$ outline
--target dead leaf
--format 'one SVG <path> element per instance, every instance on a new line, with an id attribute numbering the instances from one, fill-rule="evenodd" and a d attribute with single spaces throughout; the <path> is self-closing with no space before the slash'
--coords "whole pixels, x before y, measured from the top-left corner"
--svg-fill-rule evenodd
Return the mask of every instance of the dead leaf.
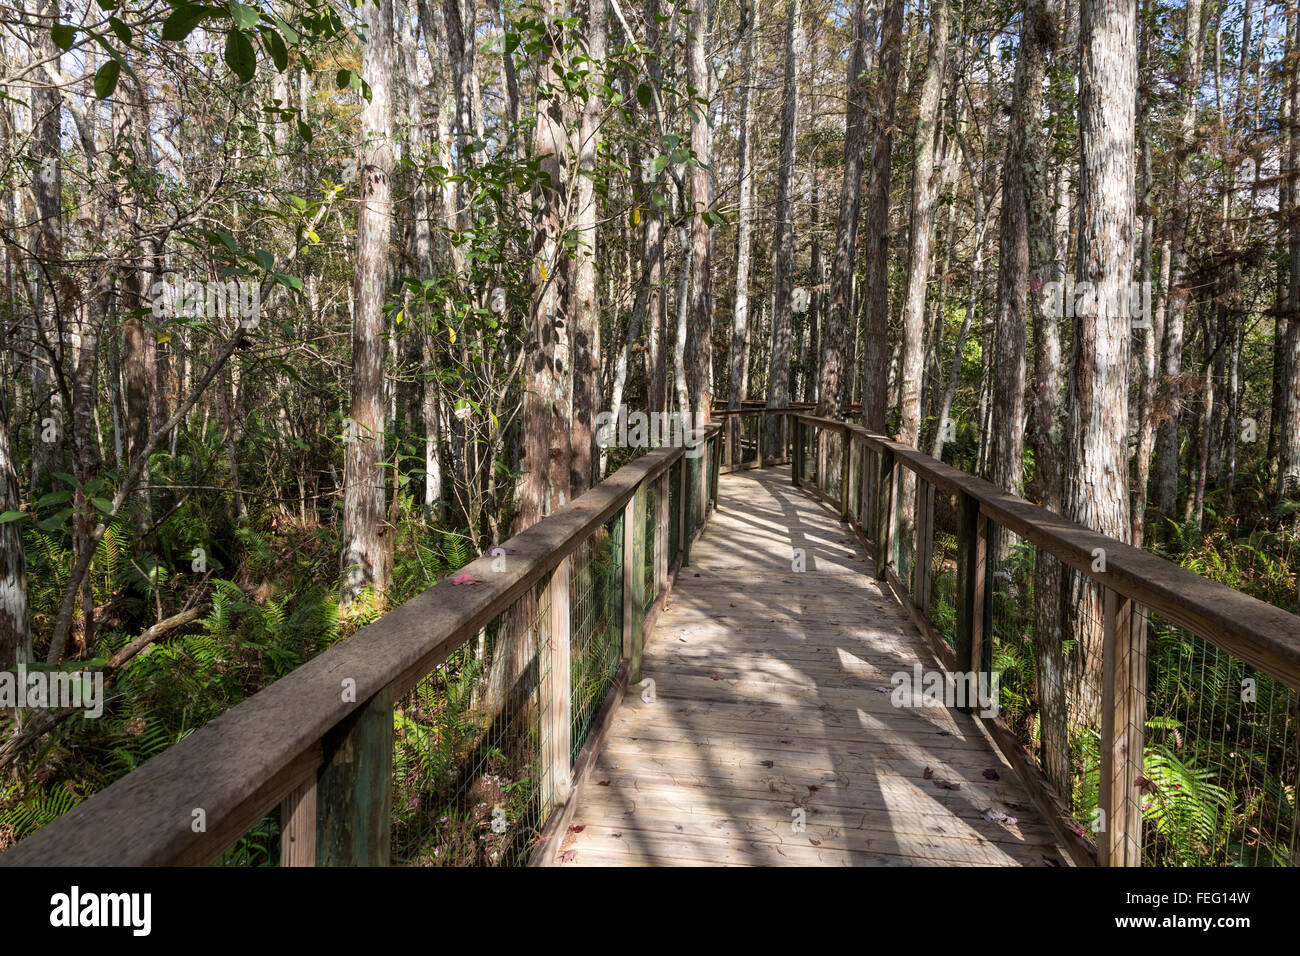
<path id="1" fill-rule="evenodd" d="M 478 579 L 467 573 L 461 573 L 452 578 L 453 585 L 474 585 L 482 582 Z"/>
<path id="2" fill-rule="evenodd" d="M 990 780 L 996 780 L 1000 779 L 998 772 L 994 769 L 987 769 L 983 771 L 983 778 Z"/>
<path id="3" fill-rule="evenodd" d="M 605 787 L 610 786 L 610 780 L 602 780 L 597 782 L 597 786 L 601 786 Z"/>
<path id="4" fill-rule="evenodd" d="M 576 858 L 576 851 L 571 850 L 564 852 L 561 856 L 561 862 L 566 863 L 573 862 Z"/>

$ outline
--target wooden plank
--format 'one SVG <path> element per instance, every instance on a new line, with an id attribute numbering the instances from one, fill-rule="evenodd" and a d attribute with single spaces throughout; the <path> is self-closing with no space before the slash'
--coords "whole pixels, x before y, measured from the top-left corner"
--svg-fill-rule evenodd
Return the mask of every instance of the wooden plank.
<path id="1" fill-rule="evenodd" d="M 552 571 L 546 590 L 548 610 L 547 627 L 547 672 L 543 689 L 545 700 L 542 745 L 543 777 L 541 783 L 541 804 L 544 819 L 568 800 L 570 789 L 570 762 L 572 738 L 570 577 L 572 570 L 572 558 L 566 558 Z"/>
<path id="2" fill-rule="evenodd" d="M 1132 624 L 1132 602 L 1107 587 L 1103 599 L 1103 648 L 1101 762 L 1100 766 L 1098 859 L 1101 866 L 1141 866 L 1142 817 L 1138 785 L 1142 770 L 1146 688 L 1145 648 L 1138 645 Z"/>
<path id="3" fill-rule="evenodd" d="M 288 867 L 316 866 L 316 844 L 317 813 L 316 782 L 314 773 L 311 778 L 305 781 L 281 802 L 281 820 L 282 824 L 280 865 Z"/>
<path id="4" fill-rule="evenodd" d="M 392 815 L 393 692 L 387 688 L 366 702 L 326 735 L 322 742 L 323 762 L 316 781 L 316 861 L 318 866 L 388 866 L 391 858 Z"/>

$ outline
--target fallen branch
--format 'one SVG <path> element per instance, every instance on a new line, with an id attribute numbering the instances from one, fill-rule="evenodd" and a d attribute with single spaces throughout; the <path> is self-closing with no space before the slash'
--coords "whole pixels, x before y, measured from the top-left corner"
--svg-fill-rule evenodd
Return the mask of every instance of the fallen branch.
<path id="1" fill-rule="evenodd" d="M 9 739 L 0 745 L 0 772 L 12 764 L 22 752 L 53 730 L 69 717 L 84 712 L 83 708 L 41 709 Z M 102 669 L 105 690 L 128 662 L 164 635 L 195 620 L 199 615 L 201 608 L 192 607 L 156 623 L 113 655 Z"/>

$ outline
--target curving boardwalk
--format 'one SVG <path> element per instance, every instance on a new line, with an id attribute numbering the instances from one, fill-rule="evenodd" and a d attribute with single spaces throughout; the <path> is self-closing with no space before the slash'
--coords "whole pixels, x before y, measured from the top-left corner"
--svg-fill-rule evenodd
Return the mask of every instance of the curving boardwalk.
<path id="1" fill-rule="evenodd" d="M 610 733 L 578 800 L 555 862 L 568 865 L 1070 865 L 1018 778 L 972 717 L 940 707 L 893 707 L 891 674 L 938 666 L 906 614 L 878 584 L 863 546 L 830 509 L 790 484 L 787 469 L 743 472 L 720 477 L 719 508 L 696 544 L 645 647 L 643 675 L 654 680 L 655 701 L 644 702 L 640 688 L 631 688 L 614 715 Z M 805 549 L 806 571 L 791 571 L 795 548 Z"/>

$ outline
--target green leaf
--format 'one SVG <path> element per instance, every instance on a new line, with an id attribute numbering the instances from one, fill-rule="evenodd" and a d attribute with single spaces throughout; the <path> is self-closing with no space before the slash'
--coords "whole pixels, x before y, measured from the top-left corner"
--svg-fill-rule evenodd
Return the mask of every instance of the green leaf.
<path id="1" fill-rule="evenodd" d="M 232 253 L 237 252 L 237 246 L 235 238 L 230 234 L 221 230 L 206 232 L 205 234 L 209 241 L 214 244 L 222 244 Z"/>
<path id="2" fill-rule="evenodd" d="M 336 74 L 336 86 L 338 90 L 342 91 L 349 88 L 351 81 L 352 72 L 347 69 L 339 69 Z"/>
<path id="3" fill-rule="evenodd" d="M 91 498 L 92 503 L 102 512 L 106 515 L 112 515 L 112 502 L 101 497 Z"/>
<path id="4" fill-rule="evenodd" d="M 6 511 L 0 514 L 0 524 L 5 524 L 13 521 L 22 520 L 31 517 L 29 513 L 14 511 Z"/>
<path id="5" fill-rule="evenodd" d="M 77 488 L 81 488 L 81 484 L 73 475 L 63 472 L 52 472 L 53 476 L 58 479 Z"/>
<path id="6" fill-rule="evenodd" d="M 61 23 L 57 23 L 51 30 L 51 37 L 56 46 L 65 52 L 71 48 L 75 41 L 75 29 L 71 26 Z"/>
<path id="7" fill-rule="evenodd" d="M 118 18 L 114 16 L 109 18 L 109 24 L 114 33 L 123 44 L 129 46 L 131 43 L 132 35 L 128 27 Z"/>
<path id="8" fill-rule="evenodd" d="M 236 28 L 241 31 L 249 29 L 259 21 L 259 12 L 254 8 L 236 0 L 229 0 L 227 6 Z"/>
<path id="9" fill-rule="evenodd" d="M 227 35 L 224 53 L 224 60 L 241 82 L 249 82 L 253 77 L 256 70 L 256 55 L 252 45 L 247 36 L 237 30 L 231 30 Z"/>
<path id="10" fill-rule="evenodd" d="M 653 97 L 653 92 L 649 84 L 641 83 L 637 89 L 637 100 L 639 104 L 644 110 L 650 107 Z"/>
<path id="11" fill-rule="evenodd" d="M 116 60 L 109 60 L 102 65 L 96 73 L 94 79 L 94 90 L 97 98 L 104 99 L 112 95 L 116 88 L 120 76 L 121 64 Z"/>
<path id="12" fill-rule="evenodd" d="M 297 125 L 298 135 L 307 143 L 311 143 L 313 134 L 310 126 L 304 120 L 298 120 Z"/>
<path id="13" fill-rule="evenodd" d="M 257 249 L 254 254 L 256 260 L 261 268 L 270 272 L 274 264 L 274 257 L 268 250 Z"/>
<path id="14" fill-rule="evenodd" d="M 162 37 L 163 41 L 176 42 L 183 41 L 203 19 L 222 15 L 223 11 L 219 8 L 211 6 L 185 3 L 174 10 L 163 24 Z"/>
<path id="15" fill-rule="evenodd" d="M 263 26 L 260 31 L 264 47 L 278 71 L 282 72 L 288 67 L 288 52 L 283 38 L 274 30 Z"/>

